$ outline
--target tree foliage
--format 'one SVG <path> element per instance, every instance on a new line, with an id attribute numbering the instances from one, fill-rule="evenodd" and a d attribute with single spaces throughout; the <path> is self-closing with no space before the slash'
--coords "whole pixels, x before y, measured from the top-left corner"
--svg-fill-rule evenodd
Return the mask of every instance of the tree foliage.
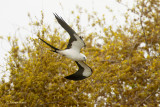
<path id="1" fill-rule="evenodd" d="M 134 20 L 129 20 L 129 15 L 126 15 L 126 24 L 122 26 L 118 26 L 116 30 L 113 30 L 112 26 L 106 27 L 106 18 L 104 14 L 102 18 L 97 17 L 97 13 L 85 13 L 88 14 L 88 26 L 92 28 L 99 28 L 89 33 L 81 27 L 80 23 L 81 13 L 78 15 L 73 24 L 74 29 L 78 29 L 79 32 L 83 32 L 84 37 L 83 38 L 87 47 L 81 51 L 87 56 L 87 63 L 93 70 L 93 75 L 90 77 L 81 81 L 72 81 L 64 79 L 64 76 L 74 73 L 77 68 L 75 62 L 55 53 L 51 52 L 49 47 L 36 38 L 32 38 L 30 37 L 26 38 L 28 42 L 27 44 L 23 44 L 23 48 L 20 50 L 18 43 L 18 39 L 8 39 L 12 46 L 7 62 L 7 68 L 10 72 L 10 78 L 9 82 L 2 81 L 0 85 L 0 105 L 11 105 L 16 103 L 20 105 L 35 106 L 92 106 L 97 105 L 98 107 L 105 106 L 158 106 L 160 103 L 160 25 L 159 6 L 160 4 L 158 0 L 137 0 L 135 7 L 127 11 L 137 16 Z M 49 25 L 43 23 L 44 16 L 42 12 L 42 19 L 35 22 L 31 22 L 30 24 L 37 36 L 41 37 L 53 45 L 59 48 L 63 49 L 67 46 L 65 39 L 66 32 L 60 32 L 59 28 L 51 29 Z M 103 43 L 96 43 L 99 39 Z"/>

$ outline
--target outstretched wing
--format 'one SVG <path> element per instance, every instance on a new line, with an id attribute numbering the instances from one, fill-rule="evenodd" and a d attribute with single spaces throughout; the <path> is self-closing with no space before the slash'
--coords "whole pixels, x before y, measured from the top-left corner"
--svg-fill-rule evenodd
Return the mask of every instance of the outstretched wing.
<path id="1" fill-rule="evenodd" d="M 53 13 L 59 24 L 69 33 L 70 37 L 70 39 L 66 49 L 70 49 L 73 48 L 75 50 L 80 52 L 81 48 L 82 48 L 86 45 L 85 44 L 81 37 L 77 35 L 77 33 L 64 21 L 62 17 L 60 17 L 56 14 Z"/>
<path id="2" fill-rule="evenodd" d="M 81 80 L 86 78 L 92 75 L 92 69 L 86 64 L 82 61 L 75 61 L 79 68 L 78 71 L 71 75 L 64 77 L 67 79 L 72 80 L 76 80 L 74 81 L 78 80 Z"/>

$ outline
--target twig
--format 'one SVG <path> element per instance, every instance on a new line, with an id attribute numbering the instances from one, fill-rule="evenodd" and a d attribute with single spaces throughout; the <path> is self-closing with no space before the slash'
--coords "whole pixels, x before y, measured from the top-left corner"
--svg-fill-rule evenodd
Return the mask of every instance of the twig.
<path id="1" fill-rule="evenodd" d="M 100 62 L 104 62 L 115 63 L 120 63 L 120 61 L 110 60 L 103 60 Z"/>
<path id="2" fill-rule="evenodd" d="M 145 102 L 153 95 L 158 91 L 156 90 L 154 91 L 143 100 L 138 106 L 139 107 Z"/>
<path id="3" fill-rule="evenodd" d="M 148 45 L 147 38 L 145 31 L 145 28 L 144 28 L 142 19 L 143 15 L 144 2 L 144 0 L 143 0 L 142 9 L 140 17 L 140 22 L 141 26 L 145 39 L 146 47 Z M 147 52 L 149 55 L 149 50 L 147 48 Z"/>

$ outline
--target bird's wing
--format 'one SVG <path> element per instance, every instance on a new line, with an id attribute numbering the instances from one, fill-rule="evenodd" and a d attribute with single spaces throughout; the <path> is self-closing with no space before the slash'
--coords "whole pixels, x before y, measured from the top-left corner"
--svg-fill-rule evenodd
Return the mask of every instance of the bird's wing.
<path id="1" fill-rule="evenodd" d="M 74 81 L 78 80 L 81 80 L 86 78 L 92 75 L 92 69 L 86 64 L 82 61 L 75 61 L 79 68 L 78 71 L 73 74 L 70 75 L 65 77 L 67 79 L 72 80 L 76 80 Z"/>
<path id="2" fill-rule="evenodd" d="M 70 35 L 70 39 L 66 49 L 70 49 L 73 48 L 75 50 L 80 52 L 81 48 L 82 48 L 86 45 L 85 44 L 81 37 L 77 35 L 77 33 L 64 21 L 62 17 L 60 17 L 56 14 L 54 14 L 54 15 L 58 22 L 69 34 Z"/>

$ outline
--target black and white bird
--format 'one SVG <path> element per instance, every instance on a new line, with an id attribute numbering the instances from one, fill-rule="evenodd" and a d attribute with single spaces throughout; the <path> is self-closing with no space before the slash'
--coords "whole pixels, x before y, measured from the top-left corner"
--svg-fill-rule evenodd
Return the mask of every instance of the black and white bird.
<path id="1" fill-rule="evenodd" d="M 92 70 L 88 65 L 83 62 L 84 61 L 86 61 L 86 56 L 84 54 L 80 53 L 81 48 L 85 47 L 85 44 L 81 37 L 79 36 L 78 35 L 63 19 L 64 18 L 60 17 L 56 14 L 54 14 L 55 17 L 60 25 L 69 33 L 70 37 L 69 42 L 66 49 L 64 50 L 59 49 L 51 45 L 39 37 L 39 39 L 49 46 L 53 49 L 52 51 L 60 54 L 66 57 L 75 61 L 79 68 L 77 72 L 71 75 L 65 77 L 66 79 L 75 80 L 81 80 L 86 78 L 92 75 Z"/>

